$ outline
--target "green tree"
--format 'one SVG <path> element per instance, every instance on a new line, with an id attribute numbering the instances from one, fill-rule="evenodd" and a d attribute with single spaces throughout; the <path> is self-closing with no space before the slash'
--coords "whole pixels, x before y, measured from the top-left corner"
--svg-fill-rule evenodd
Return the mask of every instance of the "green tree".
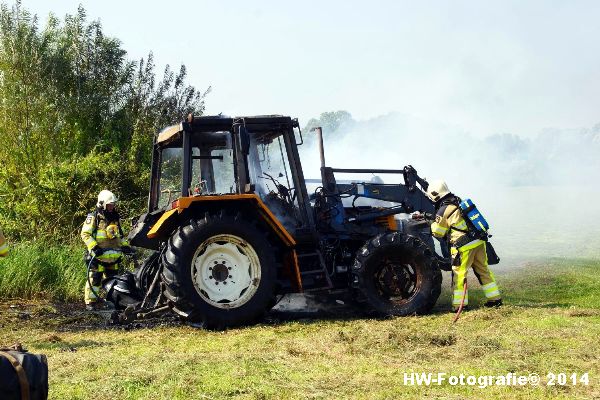
<path id="1" fill-rule="evenodd" d="M 210 90 L 210 86 L 205 92 L 200 92 L 193 87 L 185 84 L 187 73 L 185 66 L 181 66 L 177 74 L 171 71 L 170 66 L 166 66 L 162 80 L 157 85 L 153 74 L 154 66 L 153 55 L 151 52 L 146 59 L 140 60 L 135 74 L 129 86 L 128 104 L 123 108 L 127 116 L 126 121 L 132 124 L 127 128 L 132 132 L 131 147 L 129 154 L 129 159 L 133 166 L 140 165 L 139 160 L 143 160 L 142 165 L 147 166 L 150 162 L 151 154 L 148 150 L 151 146 L 154 134 L 160 129 L 181 119 L 189 113 L 199 115 L 204 112 L 204 99 Z"/>
<path id="2" fill-rule="evenodd" d="M 153 137 L 161 127 L 180 121 L 189 111 L 199 115 L 204 111 L 204 99 L 209 90 L 199 91 L 185 83 L 186 69 L 183 65 L 176 74 L 168 66 L 160 80 L 156 78 L 152 53 L 137 63 L 129 60 L 118 39 L 106 36 L 99 21 L 88 22 L 85 10 L 81 5 L 74 15 L 67 15 L 62 21 L 51 15 L 44 29 L 39 30 L 37 17 L 23 8 L 19 0 L 12 6 L 0 5 L 0 161 L 0 222 L 13 237 L 50 239 L 60 241 L 76 235 L 85 213 L 94 206 L 96 192 L 108 187 L 120 195 L 124 209 L 132 213 L 139 212 L 146 200 Z"/>
<path id="3" fill-rule="evenodd" d="M 350 123 L 354 122 L 350 113 L 341 109 L 340 111 L 330 112 L 324 112 L 320 114 L 319 118 L 313 118 L 309 120 L 304 129 L 307 133 L 311 129 L 320 125 L 323 129 L 323 135 L 329 135 L 334 134 L 339 128 Z"/>

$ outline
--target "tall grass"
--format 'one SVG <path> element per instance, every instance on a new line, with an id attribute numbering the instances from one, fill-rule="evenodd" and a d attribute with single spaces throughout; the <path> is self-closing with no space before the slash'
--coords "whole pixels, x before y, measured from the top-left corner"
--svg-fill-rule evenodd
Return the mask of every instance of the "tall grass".
<path id="1" fill-rule="evenodd" d="M 81 299 L 85 282 L 85 266 L 82 259 L 83 247 L 72 244 L 61 246 L 22 242 L 11 246 L 9 256 L 0 260 L 0 298 L 43 298 L 64 301 Z"/>

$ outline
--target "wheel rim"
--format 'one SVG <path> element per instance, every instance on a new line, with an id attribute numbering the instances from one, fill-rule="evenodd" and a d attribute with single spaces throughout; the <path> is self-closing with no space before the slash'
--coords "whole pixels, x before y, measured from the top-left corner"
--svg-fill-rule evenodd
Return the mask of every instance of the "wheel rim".
<path id="1" fill-rule="evenodd" d="M 416 271 L 415 266 L 409 263 L 399 263 L 386 260 L 375 274 L 375 282 L 378 292 L 390 301 L 399 304 L 408 302 L 419 292 L 421 284 L 421 277 Z"/>
<path id="2" fill-rule="evenodd" d="M 195 252 L 192 262 L 191 275 L 194 286 L 197 292 L 206 302 L 215 307 L 226 309 L 239 307 L 248 302 L 254 295 L 260 283 L 261 277 L 260 261 L 255 250 L 248 242 L 237 236 L 225 234 L 221 234 L 212 237 L 204 241 Z"/>

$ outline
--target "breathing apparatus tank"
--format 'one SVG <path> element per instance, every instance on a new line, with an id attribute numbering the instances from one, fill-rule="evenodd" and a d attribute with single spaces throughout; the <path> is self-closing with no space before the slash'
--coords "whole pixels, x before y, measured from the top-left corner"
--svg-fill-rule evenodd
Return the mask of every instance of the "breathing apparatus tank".
<path id="1" fill-rule="evenodd" d="M 459 203 L 459 208 L 464 217 L 468 224 L 472 226 L 478 233 L 487 234 L 489 227 L 488 223 L 471 199 L 465 199 Z"/>

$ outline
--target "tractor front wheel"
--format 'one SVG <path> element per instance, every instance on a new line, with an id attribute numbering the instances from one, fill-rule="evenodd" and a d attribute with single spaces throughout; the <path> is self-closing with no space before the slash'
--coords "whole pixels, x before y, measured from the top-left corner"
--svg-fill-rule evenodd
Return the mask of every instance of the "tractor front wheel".
<path id="1" fill-rule="evenodd" d="M 380 314 L 386 316 L 402 316 L 427 313 L 431 310 L 440 295 L 442 279 L 441 272 L 436 263 L 435 255 L 429 247 L 417 237 L 397 232 L 378 235 L 370 240 L 358 251 L 353 267 L 353 272 L 358 278 L 358 286 L 369 304 Z"/>

